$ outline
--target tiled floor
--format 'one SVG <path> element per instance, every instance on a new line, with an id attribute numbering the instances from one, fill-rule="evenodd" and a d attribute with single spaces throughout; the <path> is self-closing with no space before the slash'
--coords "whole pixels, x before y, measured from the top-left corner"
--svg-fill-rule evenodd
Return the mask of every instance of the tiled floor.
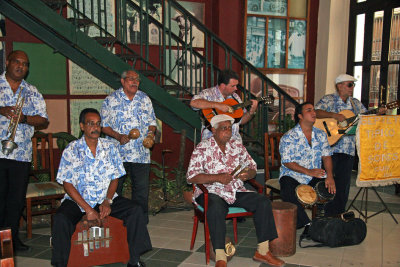
<path id="1" fill-rule="evenodd" d="M 296 254 L 290 257 L 283 258 L 286 262 L 286 266 L 340 266 L 344 267 L 351 266 L 375 266 L 400 267 L 400 225 L 395 223 L 393 219 L 386 211 L 369 219 L 367 225 L 367 237 L 360 245 L 347 247 L 331 248 L 324 247 L 320 248 L 296 248 Z M 149 230 L 153 246 L 153 250 L 143 255 L 142 258 L 149 267 L 167 267 L 171 266 L 194 267 L 205 266 L 203 225 L 200 223 L 194 250 L 190 251 L 189 246 L 192 228 L 192 211 L 180 211 L 166 210 L 168 211 L 150 217 Z M 26 243 L 32 246 L 32 251 L 28 253 L 18 253 L 16 257 L 16 267 L 24 266 L 41 267 L 50 266 L 51 251 L 49 245 L 50 228 L 45 225 L 34 228 L 34 237 Z M 239 241 L 237 245 L 237 253 L 229 263 L 229 267 L 266 267 L 267 265 L 254 262 L 251 258 L 254 253 L 256 246 L 255 232 L 251 218 L 238 225 Z M 388 205 L 389 209 L 393 212 L 396 219 L 400 222 L 400 196 L 395 196 L 393 186 L 379 188 L 379 193 Z M 373 191 L 369 190 L 368 214 L 380 210 L 382 206 Z M 352 200 L 359 189 L 352 185 L 349 199 Z M 232 238 L 233 231 L 229 221 L 227 232 Z M 126 266 L 122 264 L 113 264 L 108 266 Z M 355 205 L 360 206 L 361 201 L 357 200 Z M 301 234 L 301 230 L 297 230 L 297 238 Z M 215 264 L 211 260 L 210 267 Z"/>

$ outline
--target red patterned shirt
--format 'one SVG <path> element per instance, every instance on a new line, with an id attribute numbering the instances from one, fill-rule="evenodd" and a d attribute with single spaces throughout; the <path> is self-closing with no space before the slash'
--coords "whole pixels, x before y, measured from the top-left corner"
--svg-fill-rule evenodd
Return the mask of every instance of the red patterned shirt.
<path id="1" fill-rule="evenodd" d="M 193 152 L 190 162 L 187 174 L 187 182 L 191 185 L 191 179 L 200 174 L 214 174 L 231 173 L 239 165 L 248 167 L 248 168 L 256 170 L 257 168 L 255 161 L 253 160 L 240 140 L 231 139 L 226 145 L 225 153 L 222 152 L 213 136 L 211 138 L 201 141 Z M 243 182 L 239 179 L 234 178 L 229 184 L 225 185 L 221 183 L 217 182 L 210 184 L 204 184 L 208 191 L 217 195 L 224 199 L 227 203 L 231 204 L 235 202 L 236 196 L 236 192 L 247 192 L 246 188 L 243 186 Z M 194 199 L 201 195 L 202 191 L 196 185 L 196 189 L 194 193 Z"/>

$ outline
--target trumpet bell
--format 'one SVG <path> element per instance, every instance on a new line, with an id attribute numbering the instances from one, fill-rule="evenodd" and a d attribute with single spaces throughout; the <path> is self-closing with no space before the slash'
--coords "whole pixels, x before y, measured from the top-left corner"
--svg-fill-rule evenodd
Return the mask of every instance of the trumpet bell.
<path id="1" fill-rule="evenodd" d="M 11 153 L 13 153 L 11 152 L 19 146 L 14 142 L 11 140 L 3 140 L 2 143 L 2 153 L 7 156 Z"/>

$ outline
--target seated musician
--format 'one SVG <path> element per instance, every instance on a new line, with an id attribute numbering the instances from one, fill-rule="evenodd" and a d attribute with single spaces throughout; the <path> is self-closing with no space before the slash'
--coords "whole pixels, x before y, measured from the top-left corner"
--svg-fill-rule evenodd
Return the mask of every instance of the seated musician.
<path id="1" fill-rule="evenodd" d="M 147 230 L 146 221 L 142 208 L 130 200 L 115 194 L 118 183 L 118 178 L 125 174 L 123 164 L 117 148 L 114 143 L 100 137 L 101 129 L 100 125 L 101 121 L 99 113 L 96 109 L 87 108 L 82 111 L 79 119 L 80 127 L 83 132 L 82 138 L 71 143 L 63 152 L 57 176 L 57 181 L 63 184 L 66 194 L 59 209 L 55 215 L 52 230 L 52 243 L 53 247 L 51 263 L 55 266 L 67 266 L 71 243 L 71 237 L 74 233 L 76 224 L 83 218 L 95 225 L 101 225 L 103 219 L 109 215 L 122 220 L 127 228 L 127 239 L 130 255 L 128 266 L 146 266 L 139 260 L 141 254 L 152 249 L 150 238 Z"/>
<path id="2" fill-rule="evenodd" d="M 280 194 L 283 201 L 290 202 L 296 204 L 298 208 L 297 213 L 297 229 L 305 227 L 304 235 L 307 233 L 310 221 L 302 205 L 297 199 L 295 190 L 298 185 L 303 184 L 307 184 L 313 187 L 322 179 L 326 177 L 325 182 L 325 186 L 331 194 L 336 192 L 332 171 L 331 150 L 328 142 L 326 133 L 317 128 L 313 127 L 316 119 L 316 113 L 313 106 L 310 102 L 306 102 L 297 106 L 295 112 L 296 126 L 284 134 L 280 141 L 279 150 L 281 157 L 280 181 L 281 190 Z M 326 170 L 321 168 L 322 161 Z"/>
<path id="3" fill-rule="evenodd" d="M 228 104 L 221 103 L 228 99 L 233 99 L 242 104 L 241 98 L 235 93 L 239 80 L 238 76 L 233 70 L 225 69 L 219 73 L 218 80 L 218 84 L 214 87 L 202 90 L 199 94 L 193 97 L 190 103 L 191 107 L 196 110 L 201 109 L 216 109 L 220 110 L 225 113 L 232 113 L 233 109 Z M 245 124 L 250 121 L 250 120 L 255 113 L 257 108 L 258 103 L 256 100 L 252 100 L 252 105 L 249 111 L 244 110 L 244 114 L 240 121 L 232 125 L 232 138 L 242 141 L 242 139 L 239 133 L 239 126 Z M 202 130 L 202 140 L 210 138 L 212 134 L 211 130 L 205 127 L 203 123 Z"/>
<path id="4" fill-rule="evenodd" d="M 277 235 L 275 224 L 270 201 L 266 196 L 252 192 L 247 191 L 244 186 L 244 181 L 254 178 L 256 174 L 256 164 L 240 141 L 232 138 L 232 124 L 234 120 L 230 116 L 222 114 L 214 117 L 210 120 L 213 137 L 202 141 L 195 149 L 192 154 L 187 174 L 187 183 L 202 184 L 209 190 L 208 203 L 208 210 L 207 214 L 211 240 L 216 256 L 216 267 L 227 266 L 227 259 L 224 251 L 226 230 L 225 219 L 229 207 L 240 207 L 254 213 L 254 220 L 258 243 L 258 248 L 254 255 L 253 260 L 269 264 L 273 266 L 281 266 L 285 263 L 272 255 L 269 251 L 269 241 L 275 239 Z M 197 186 L 194 195 L 196 202 L 203 206 L 205 197 Z M 247 166 L 239 175 L 233 177 L 232 173 L 238 165 Z"/>

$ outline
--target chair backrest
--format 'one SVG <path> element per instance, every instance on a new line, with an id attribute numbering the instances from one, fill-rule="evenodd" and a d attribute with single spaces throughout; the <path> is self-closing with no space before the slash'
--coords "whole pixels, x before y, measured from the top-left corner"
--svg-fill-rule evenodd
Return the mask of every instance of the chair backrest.
<path id="1" fill-rule="evenodd" d="M 32 167 L 30 175 L 38 179 L 38 174 L 48 174 L 50 177 L 50 181 L 54 182 L 55 180 L 54 154 L 53 149 L 53 139 L 51 133 L 42 133 L 36 132 L 32 138 L 33 155 L 32 156 Z"/>
<path id="2" fill-rule="evenodd" d="M 265 179 L 266 181 L 275 177 L 271 177 L 271 173 L 274 172 L 278 171 L 279 173 L 279 169 L 281 165 L 281 159 L 279 151 L 279 146 L 280 140 L 283 135 L 283 133 L 274 133 L 268 134 L 266 131 L 264 140 L 265 148 L 265 156 L 264 154 L 265 168 L 264 172 L 265 174 Z"/>

